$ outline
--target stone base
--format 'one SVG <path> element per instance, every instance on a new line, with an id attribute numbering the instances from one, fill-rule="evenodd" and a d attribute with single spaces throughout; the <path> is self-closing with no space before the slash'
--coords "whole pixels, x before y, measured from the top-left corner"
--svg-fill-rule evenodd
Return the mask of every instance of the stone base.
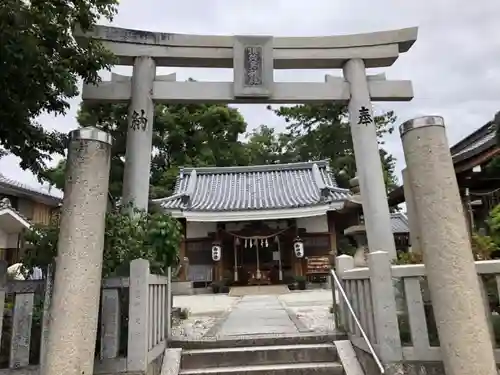
<path id="1" fill-rule="evenodd" d="M 416 361 L 414 362 L 405 362 L 385 364 L 384 363 L 385 373 L 389 375 L 445 375 L 443 364 L 442 362 L 432 362 Z M 353 345 L 353 347 L 359 362 L 364 371 L 365 375 L 380 375 L 380 371 L 376 364 L 376 363 L 371 354 Z"/>
<path id="2" fill-rule="evenodd" d="M 162 354 L 150 363 L 147 368 L 146 375 L 161 375 L 162 371 L 162 364 L 164 357 L 164 353 L 162 353 Z"/>
<path id="3" fill-rule="evenodd" d="M 193 286 L 191 281 L 173 281 L 172 284 L 172 295 L 176 296 L 179 295 L 192 295 L 193 293 Z"/>

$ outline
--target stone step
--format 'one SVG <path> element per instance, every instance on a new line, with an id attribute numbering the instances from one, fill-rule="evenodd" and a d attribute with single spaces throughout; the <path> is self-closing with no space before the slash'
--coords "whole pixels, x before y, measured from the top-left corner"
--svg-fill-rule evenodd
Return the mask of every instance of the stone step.
<path id="1" fill-rule="evenodd" d="M 246 366 L 228 367 L 201 369 L 181 369 L 178 375 L 229 375 L 233 374 L 244 375 L 316 375 L 341 375 L 344 373 L 342 365 L 337 362 L 315 362 L 313 363 L 279 364 L 269 365 L 256 365 Z"/>
<path id="2" fill-rule="evenodd" d="M 169 347 L 174 348 L 181 348 L 186 350 L 197 349 L 224 348 L 259 346 L 293 345 L 331 343 L 337 340 L 343 340 L 347 339 L 346 333 L 340 333 L 321 334 L 315 333 L 293 334 L 267 335 L 257 335 L 239 336 L 235 337 L 229 336 L 213 338 L 205 338 L 197 340 L 169 340 Z"/>
<path id="3" fill-rule="evenodd" d="M 250 347 L 240 347 L 209 349 L 203 349 L 187 350 L 182 352 L 181 365 L 181 369 L 189 369 L 223 367 L 239 366 L 257 363 L 263 365 L 275 364 L 332 362 L 337 360 L 337 354 L 336 347 L 332 344 L 301 344 L 299 345 L 252 346 Z"/>

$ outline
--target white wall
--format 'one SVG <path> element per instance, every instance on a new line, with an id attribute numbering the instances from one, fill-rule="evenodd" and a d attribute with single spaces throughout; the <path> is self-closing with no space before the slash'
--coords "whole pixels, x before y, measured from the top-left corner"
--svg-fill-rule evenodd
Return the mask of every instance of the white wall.
<path id="1" fill-rule="evenodd" d="M 298 228 L 305 228 L 308 233 L 323 233 L 328 232 L 327 214 L 324 215 L 297 219 L 297 224 Z M 213 222 L 187 222 L 186 227 L 186 238 L 190 239 L 197 238 L 204 238 L 208 237 L 208 233 L 215 233 L 217 228 L 217 223 Z M 238 231 L 248 224 L 248 222 L 230 222 L 226 224 L 226 231 Z M 280 228 L 282 229 L 286 228 L 287 224 L 286 220 L 277 221 L 273 220 L 271 221 L 263 221 L 266 225 L 273 229 Z"/>
<path id="2" fill-rule="evenodd" d="M 297 219 L 297 228 L 303 228 L 309 233 L 323 233 L 328 232 L 328 227 L 327 214 L 323 215 Z"/>
<path id="3" fill-rule="evenodd" d="M 208 233 L 212 232 L 216 232 L 217 227 L 217 223 L 213 222 L 186 222 L 186 238 L 190 239 L 197 238 L 204 238 L 208 237 Z"/>
<path id="4" fill-rule="evenodd" d="M 0 230 L 0 249 L 4 249 L 7 248 L 8 238 L 8 234 L 2 230 Z"/>
<path id="5" fill-rule="evenodd" d="M 0 249 L 14 248 L 18 248 L 17 247 L 18 234 L 10 234 L 0 229 Z"/>
<path id="6" fill-rule="evenodd" d="M 14 249 L 18 247 L 18 238 L 19 234 L 17 233 L 9 234 L 8 233 L 7 242 L 7 248 Z"/>

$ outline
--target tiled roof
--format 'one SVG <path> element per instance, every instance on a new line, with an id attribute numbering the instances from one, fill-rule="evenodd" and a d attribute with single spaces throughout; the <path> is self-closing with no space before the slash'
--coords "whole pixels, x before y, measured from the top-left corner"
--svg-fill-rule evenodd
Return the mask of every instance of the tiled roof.
<path id="1" fill-rule="evenodd" d="M 9 199 L 7 198 L 2 198 L 4 199 L 0 199 L 0 210 L 7 209 L 14 210 Z"/>
<path id="2" fill-rule="evenodd" d="M 41 187 L 34 187 L 6 177 L 0 173 L 0 188 L 1 186 L 13 189 L 17 191 L 21 191 L 27 195 L 35 196 L 39 196 L 53 200 L 58 201 L 62 200 L 64 194 L 59 190 L 55 188 L 49 190 Z"/>
<path id="3" fill-rule="evenodd" d="M 496 145 L 496 126 L 491 122 L 489 122 L 460 141 L 450 149 L 454 163 L 464 160 Z"/>
<path id="4" fill-rule="evenodd" d="M 409 234 L 409 228 L 407 216 L 404 213 L 398 212 L 396 213 L 391 213 L 391 229 L 393 234 Z M 358 224 L 349 227 L 345 229 L 344 234 L 349 236 L 358 233 L 362 232 L 366 232 L 365 224 Z"/>
<path id="5" fill-rule="evenodd" d="M 178 179 L 174 195 L 170 197 L 156 200 L 164 209 L 181 209 L 189 211 L 221 211 L 234 211 L 279 209 L 305 207 L 342 201 L 349 195 L 349 190 L 338 188 L 335 180 L 329 169 L 327 161 L 285 164 L 236 167 L 222 167 L 182 168 Z"/>
<path id="6" fill-rule="evenodd" d="M 401 233 L 409 233 L 409 227 L 408 220 L 407 216 L 403 213 L 399 212 L 395 213 L 391 213 L 391 222 L 392 232 L 396 234 Z"/>

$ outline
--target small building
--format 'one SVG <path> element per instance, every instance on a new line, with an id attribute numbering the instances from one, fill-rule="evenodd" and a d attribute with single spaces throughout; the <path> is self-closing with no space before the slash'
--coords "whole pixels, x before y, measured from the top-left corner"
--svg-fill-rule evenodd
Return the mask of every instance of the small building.
<path id="1" fill-rule="evenodd" d="M 53 214 L 57 212 L 62 201 L 62 193 L 55 189 L 50 191 L 40 188 L 36 188 L 8 178 L 0 174 L 0 258 L 11 264 L 19 262 L 20 252 L 24 245 L 22 233 L 33 224 L 49 224 Z"/>
<path id="2" fill-rule="evenodd" d="M 213 280 L 230 279 L 242 285 L 285 283 L 292 278 L 299 276 L 313 277 L 327 274 L 330 266 L 330 258 L 337 254 L 337 244 L 346 229 L 359 219 L 356 210 L 344 210 L 346 202 L 352 193 L 347 189 L 339 188 L 330 170 L 328 161 L 299 163 L 234 167 L 181 168 L 173 196 L 152 201 L 183 222 L 185 239 L 180 252 L 181 258 L 187 258 L 189 262 L 187 278 L 197 284 L 203 285 Z M 303 255 L 296 251 L 298 242 L 303 249 Z"/>

